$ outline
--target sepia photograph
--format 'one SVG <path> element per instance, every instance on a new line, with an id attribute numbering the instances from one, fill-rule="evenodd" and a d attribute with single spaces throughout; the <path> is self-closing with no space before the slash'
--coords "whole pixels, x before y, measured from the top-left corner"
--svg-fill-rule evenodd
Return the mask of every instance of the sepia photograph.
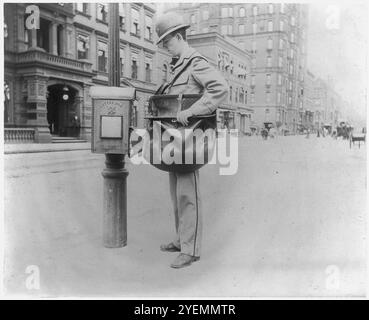
<path id="1" fill-rule="evenodd" d="M 367 152 L 366 146 L 368 59 L 368 5 L 367 1 L 223 2 L 70 2 L 64 3 L 7 1 L 1 4 L 3 111 L 0 116 L 2 157 L 1 296 L 6 299 L 128 299 L 203 299 L 366 299 L 368 283 L 367 246 Z M 176 312 L 180 314 L 235 315 L 234 306 L 220 307 L 199 304 Z M 169 316 L 170 309 L 154 309 L 139 303 L 133 314 Z"/>

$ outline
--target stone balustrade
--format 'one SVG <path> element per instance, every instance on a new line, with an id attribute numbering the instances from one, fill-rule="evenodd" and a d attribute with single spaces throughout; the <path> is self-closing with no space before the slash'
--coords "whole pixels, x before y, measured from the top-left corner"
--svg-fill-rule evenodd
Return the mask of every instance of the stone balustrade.
<path id="1" fill-rule="evenodd" d="M 55 65 L 70 69 L 86 71 L 87 72 L 91 72 L 92 68 L 92 64 L 88 62 L 71 59 L 64 57 L 53 55 L 49 53 L 43 51 L 39 50 L 31 50 L 20 53 L 17 56 L 16 62 L 19 63 L 43 62 L 47 64 Z"/>
<path id="2" fill-rule="evenodd" d="M 32 143 L 34 142 L 35 134 L 35 129 L 31 128 L 5 128 L 4 131 L 4 142 L 7 143 Z"/>

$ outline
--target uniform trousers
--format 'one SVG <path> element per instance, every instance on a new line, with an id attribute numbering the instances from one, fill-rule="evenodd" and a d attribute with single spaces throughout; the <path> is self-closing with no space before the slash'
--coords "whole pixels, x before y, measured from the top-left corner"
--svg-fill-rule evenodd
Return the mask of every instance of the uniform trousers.
<path id="1" fill-rule="evenodd" d="M 169 172 L 169 178 L 170 192 L 172 203 L 173 201 L 175 223 L 176 235 L 174 242 L 173 240 L 174 245 L 181 249 L 181 253 L 193 256 L 199 257 L 201 248 L 202 228 L 201 199 L 199 189 L 199 170 L 188 173 Z"/>

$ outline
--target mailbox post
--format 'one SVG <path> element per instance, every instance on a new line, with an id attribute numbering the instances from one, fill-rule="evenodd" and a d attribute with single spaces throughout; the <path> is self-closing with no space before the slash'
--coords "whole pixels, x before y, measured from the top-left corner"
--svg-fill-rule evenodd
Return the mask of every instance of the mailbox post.
<path id="1" fill-rule="evenodd" d="M 106 167 L 102 173 L 104 180 L 103 221 L 103 243 L 106 248 L 117 248 L 125 246 L 127 242 L 127 181 L 128 172 L 124 167 L 124 159 L 125 155 L 129 150 L 129 126 L 131 117 L 130 113 L 135 94 L 135 88 L 120 88 L 120 63 L 119 56 L 120 52 L 119 47 L 120 40 L 119 33 L 119 10 L 118 3 L 109 3 L 109 31 L 108 38 L 109 42 L 108 53 L 109 87 L 91 87 L 90 92 L 93 103 L 92 137 L 91 146 L 91 151 L 97 153 L 104 153 L 106 157 L 105 163 Z"/>
<path id="2" fill-rule="evenodd" d="M 90 89 L 93 105 L 92 133 L 91 148 L 91 152 L 106 154 L 106 167 L 101 174 L 104 176 L 103 239 L 105 247 L 113 248 L 125 246 L 127 242 L 127 197 L 126 180 L 129 172 L 124 168 L 124 156 L 129 150 L 129 129 L 132 103 L 135 98 L 135 88 L 105 87 L 95 86 Z"/>

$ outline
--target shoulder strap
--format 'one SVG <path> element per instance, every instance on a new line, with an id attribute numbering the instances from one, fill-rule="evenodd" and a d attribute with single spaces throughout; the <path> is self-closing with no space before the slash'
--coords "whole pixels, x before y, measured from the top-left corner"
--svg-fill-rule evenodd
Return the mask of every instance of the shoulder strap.
<path id="1" fill-rule="evenodd" d="M 165 83 L 159 87 L 156 94 L 162 94 L 164 93 L 166 89 L 170 88 L 178 78 L 190 65 L 194 59 L 199 58 L 204 60 L 206 61 L 208 60 L 204 57 L 198 54 L 189 59 L 185 65 L 176 75 L 169 83 Z"/>

